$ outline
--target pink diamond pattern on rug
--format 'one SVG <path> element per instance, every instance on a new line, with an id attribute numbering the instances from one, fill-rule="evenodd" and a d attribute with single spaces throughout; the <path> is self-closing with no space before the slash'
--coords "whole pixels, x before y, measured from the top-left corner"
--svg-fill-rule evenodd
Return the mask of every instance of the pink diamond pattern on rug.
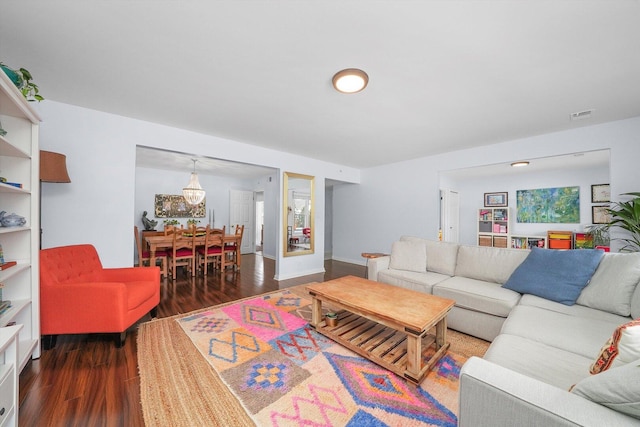
<path id="1" fill-rule="evenodd" d="M 222 309 L 226 314 L 237 322 L 240 326 L 245 328 L 264 341 L 269 341 L 281 335 L 286 332 L 297 329 L 306 323 L 303 319 L 278 309 L 261 298 L 257 298 L 240 303 L 225 307 Z"/>
<path id="2" fill-rule="evenodd" d="M 311 426 L 321 427 L 322 426 L 331 427 L 335 425 L 331 421 L 333 413 L 347 414 L 347 410 L 345 406 L 340 400 L 338 395 L 330 389 L 316 386 L 311 384 L 308 389 L 308 397 L 293 396 L 291 404 L 293 413 L 285 413 L 275 411 L 271 413 L 272 426 L 288 425 Z M 307 407 L 312 407 L 316 410 L 308 410 Z M 317 418 L 311 418 L 309 417 L 316 414 Z"/>

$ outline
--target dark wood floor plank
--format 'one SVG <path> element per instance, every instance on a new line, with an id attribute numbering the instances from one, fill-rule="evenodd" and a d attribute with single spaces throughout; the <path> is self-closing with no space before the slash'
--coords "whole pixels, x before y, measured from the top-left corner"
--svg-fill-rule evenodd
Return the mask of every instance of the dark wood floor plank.
<path id="1" fill-rule="evenodd" d="M 137 323 L 128 332 L 125 344 L 121 349 L 115 348 L 112 336 L 99 334 L 67 335 L 58 336 L 56 348 L 42 352 L 40 359 L 29 362 L 20 376 L 19 426 L 144 426 L 140 400 L 139 379 L 137 365 Z M 347 275 L 363 276 L 365 267 L 336 261 L 326 261 L 324 274 L 302 277 L 279 282 L 274 280 L 275 262 L 258 255 L 243 255 L 241 272 L 210 273 L 206 278 L 179 276 L 175 282 L 164 280 L 162 284 L 158 317 L 167 317 L 299 284 L 329 280 Z M 148 314 L 141 321 L 149 321 Z"/>

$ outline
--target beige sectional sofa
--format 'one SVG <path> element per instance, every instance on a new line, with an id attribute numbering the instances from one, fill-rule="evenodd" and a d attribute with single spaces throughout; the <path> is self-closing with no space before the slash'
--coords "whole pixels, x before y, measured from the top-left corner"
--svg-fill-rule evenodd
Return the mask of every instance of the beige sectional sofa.
<path id="1" fill-rule="evenodd" d="M 368 266 L 368 277 L 373 280 L 453 299 L 457 302 L 447 319 L 451 328 L 492 342 L 484 358 L 471 358 L 463 367 L 460 379 L 459 426 L 570 425 L 640 425 L 640 419 L 628 415 L 640 416 L 640 348 L 637 349 L 637 364 L 614 363 L 610 369 L 598 375 L 591 375 L 589 369 L 617 327 L 640 317 L 640 254 L 604 254 L 588 284 L 580 293 L 575 304 L 567 305 L 538 296 L 516 292 L 502 286 L 529 255 L 529 250 L 479 247 L 432 241 L 404 235 L 392 248 L 391 255 L 370 260 Z M 594 389 L 605 396 L 594 395 Z M 568 390 L 578 383 L 573 393 Z"/>

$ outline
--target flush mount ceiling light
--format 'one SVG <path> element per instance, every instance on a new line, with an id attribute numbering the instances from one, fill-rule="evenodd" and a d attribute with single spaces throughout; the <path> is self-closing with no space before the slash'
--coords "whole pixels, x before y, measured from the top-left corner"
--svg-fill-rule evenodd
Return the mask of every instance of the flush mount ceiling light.
<path id="1" fill-rule="evenodd" d="M 332 80 L 334 88 L 341 93 L 356 93 L 363 90 L 367 86 L 369 78 L 367 74 L 359 69 L 351 68 L 349 69 L 345 69 L 340 71 L 334 75 Z"/>
<path id="2" fill-rule="evenodd" d="M 190 180 L 187 187 L 183 188 L 183 195 L 186 201 L 191 205 L 195 205 L 199 204 L 203 200 L 205 196 L 205 192 L 202 188 L 199 183 L 198 176 L 195 170 L 196 159 L 192 159 L 194 165 L 192 174 L 191 172 Z"/>
<path id="3" fill-rule="evenodd" d="M 522 167 L 530 165 L 528 161 L 519 161 L 517 162 L 511 163 L 511 166 L 514 167 Z"/>

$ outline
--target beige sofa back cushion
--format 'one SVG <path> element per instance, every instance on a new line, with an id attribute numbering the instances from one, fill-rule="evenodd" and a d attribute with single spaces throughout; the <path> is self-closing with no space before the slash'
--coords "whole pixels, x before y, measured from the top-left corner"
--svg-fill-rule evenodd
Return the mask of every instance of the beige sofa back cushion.
<path id="1" fill-rule="evenodd" d="M 401 236 L 400 241 L 407 241 L 420 242 L 426 244 L 427 266 L 427 270 L 446 275 L 453 276 L 455 271 L 458 248 L 458 244 L 447 242 L 435 241 L 412 236 Z"/>
<path id="2" fill-rule="evenodd" d="M 629 316 L 631 312 L 631 300 L 640 278 L 640 253 L 606 253 L 587 286 L 582 291 L 576 302 L 581 305 L 617 314 L 623 316 Z"/>
<path id="3" fill-rule="evenodd" d="M 524 260 L 528 255 L 530 251 L 525 249 L 511 249 L 460 245 L 458 252 L 457 263 L 455 271 L 455 275 L 474 279 L 503 284 L 507 281 L 513 272 Z"/>
<path id="4" fill-rule="evenodd" d="M 426 246 L 424 242 L 410 241 L 397 241 L 392 244 L 389 267 L 390 269 L 411 271 L 416 272 L 426 272 L 427 268 L 427 261 Z"/>

